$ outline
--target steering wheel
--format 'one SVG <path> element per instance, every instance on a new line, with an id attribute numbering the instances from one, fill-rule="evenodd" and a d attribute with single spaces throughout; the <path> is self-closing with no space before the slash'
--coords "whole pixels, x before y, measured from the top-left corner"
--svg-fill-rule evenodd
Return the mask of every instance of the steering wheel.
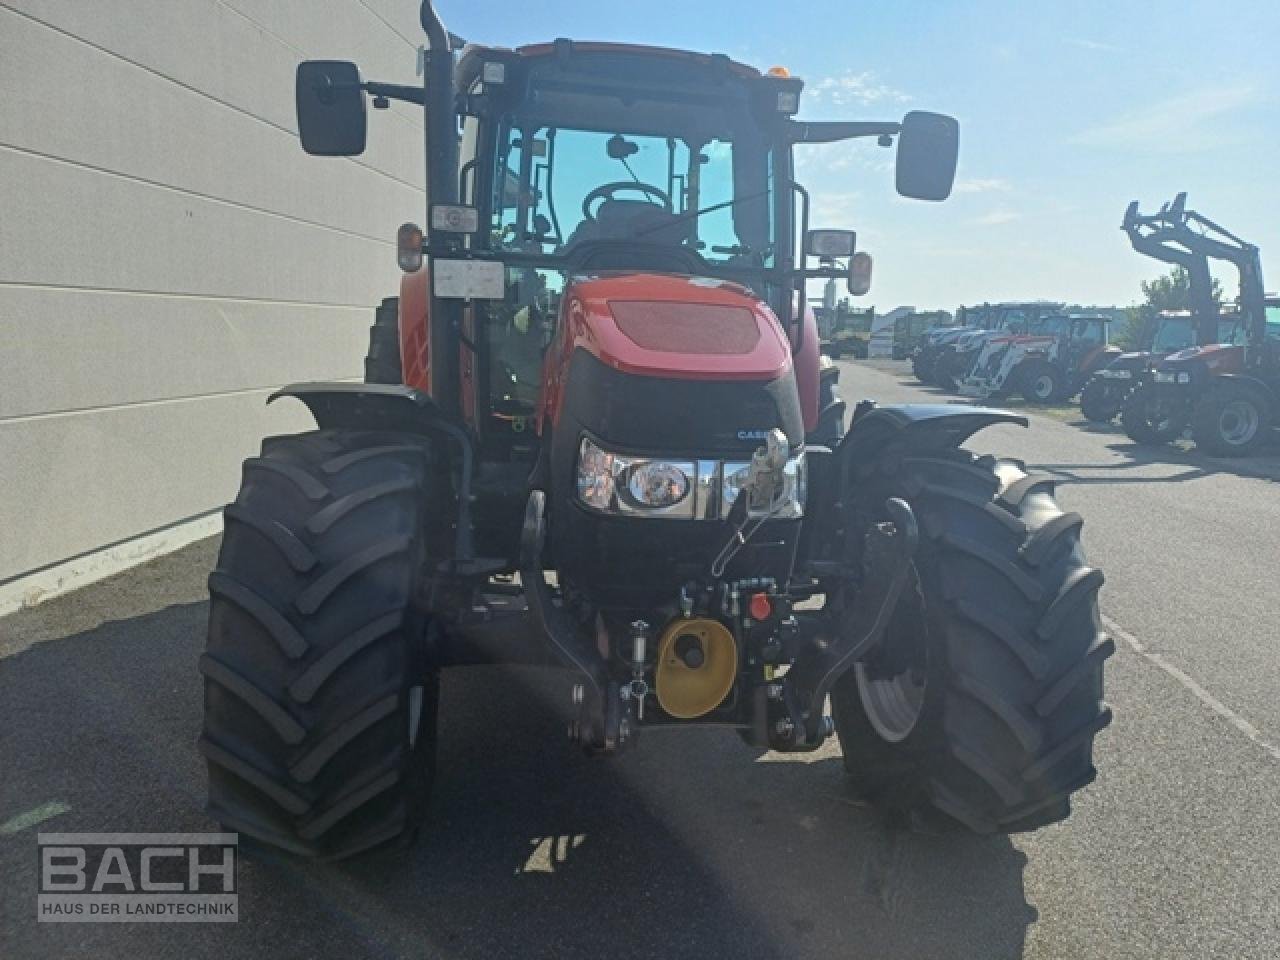
<path id="1" fill-rule="evenodd" d="M 591 190 L 583 200 L 582 208 L 583 216 L 588 219 L 594 219 L 591 209 L 592 204 L 597 200 L 603 199 L 608 200 L 614 199 L 616 193 L 629 190 L 640 193 L 660 201 L 660 205 L 668 214 L 673 212 L 670 196 L 658 187 L 637 181 L 616 181 L 603 184 Z"/>

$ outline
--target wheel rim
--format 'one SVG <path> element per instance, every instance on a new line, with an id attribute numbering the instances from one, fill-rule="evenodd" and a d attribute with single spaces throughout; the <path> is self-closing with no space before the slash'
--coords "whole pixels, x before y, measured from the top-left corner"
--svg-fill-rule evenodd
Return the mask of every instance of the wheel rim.
<path id="1" fill-rule="evenodd" d="M 1259 425 L 1259 414 L 1254 405 L 1246 400 L 1235 400 L 1225 405 L 1219 416 L 1219 432 L 1224 442 L 1234 446 L 1246 444 L 1257 434 Z"/>
<path id="2" fill-rule="evenodd" d="M 1051 396 L 1053 389 L 1053 380 L 1048 374 L 1042 374 L 1033 382 L 1033 391 L 1038 400 L 1047 400 Z"/>
<path id="3" fill-rule="evenodd" d="M 892 654 L 892 663 L 886 655 L 867 661 L 859 661 L 854 667 L 857 688 L 862 706 L 869 722 L 881 738 L 888 742 L 897 743 L 907 738 L 917 726 L 924 709 L 928 687 L 928 654 L 927 629 L 918 583 L 907 586 L 879 647 L 885 655 Z"/>

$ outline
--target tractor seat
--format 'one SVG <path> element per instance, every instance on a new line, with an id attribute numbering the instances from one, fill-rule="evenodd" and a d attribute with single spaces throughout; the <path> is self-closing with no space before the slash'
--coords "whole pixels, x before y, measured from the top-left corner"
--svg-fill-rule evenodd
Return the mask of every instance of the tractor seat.
<path id="1" fill-rule="evenodd" d="M 687 225 L 661 207 L 644 201 L 608 199 L 599 204 L 593 219 L 584 219 L 568 237 L 567 248 L 581 242 L 603 240 L 624 240 L 637 239 L 648 243 L 678 245 L 682 243 L 687 233 Z"/>

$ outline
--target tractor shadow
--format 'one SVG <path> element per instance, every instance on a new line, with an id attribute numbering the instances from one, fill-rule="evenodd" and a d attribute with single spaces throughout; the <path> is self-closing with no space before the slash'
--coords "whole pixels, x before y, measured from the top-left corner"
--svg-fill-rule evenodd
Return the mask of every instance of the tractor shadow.
<path id="1" fill-rule="evenodd" d="M 850 800 L 839 758 L 830 754 L 809 763 L 752 751 L 728 730 L 645 731 L 631 751 L 610 759 L 589 759 L 566 741 L 568 680 L 555 671 L 473 668 L 445 675 L 440 768 L 431 826 L 408 865 L 358 863 L 347 869 L 373 910 L 398 917 L 409 928 L 436 932 L 425 951 L 444 946 L 451 957 L 599 956 L 606 943 L 614 956 L 830 956 L 850 953 L 881 957 L 945 956 L 965 942 L 983 957 L 1019 957 L 1036 911 L 1026 903 L 1023 880 L 1026 859 L 1006 838 L 926 837 L 891 831 Z"/>
<path id="2" fill-rule="evenodd" d="M 1263 455 L 1238 459 L 1212 457 L 1201 453 L 1194 447 L 1178 445 L 1149 446 L 1132 443 L 1118 427 L 1111 430 L 1100 429 L 1089 432 L 1118 434 L 1116 442 L 1107 444 L 1107 449 L 1124 458 L 1120 463 L 1035 463 L 1036 468 L 1052 475 L 1064 484 L 1155 484 L 1194 481 L 1221 475 L 1232 475 L 1245 479 L 1280 483 L 1280 444 L 1272 443 Z M 1164 468 L 1177 468 L 1172 472 Z"/>
<path id="3" fill-rule="evenodd" d="M 341 864 L 315 864 L 261 850 L 243 850 L 239 874 L 241 918 L 237 924 L 106 924 L 94 930 L 101 953 L 230 958 L 268 955 L 493 957 L 862 956 L 914 958 L 947 956 L 1020 957 L 1036 910 L 1025 901 L 1025 856 L 1005 837 L 929 837 L 891 831 L 850 799 L 835 751 L 799 758 L 755 753 L 728 730 L 645 731 L 633 749 L 613 759 L 587 759 L 565 737 L 570 680 L 558 671 L 468 667 L 444 674 L 438 777 L 424 834 L 410 850 L 382 850 Z M 201 724 L 201 688 L 195 665 L 203 645 L 206 603 L 191 598 L 117 620 L 74 615 L 76 609 L 108 610 L 113 598 L 98 585 L 0 622 L 17 652 L 0 660 L 0 698 L 6 719 L 0 742 L 0 822 L 54 801 L 68 808 L 42 829 L 187 832 L 218 829 L 202 810 L 206 775 L 194 744 Z M 9 956 L 63 956 L 79 948 L 76 924 L 36 924 L 26 892 L 36 890 L 35 827 L 0 839 L 0 866 L 11 880 L 3 907 Z M 148 574 L 157 584 L 186 573 L 179 561 L 164 557 Z M 132 613 L 147 606 L 145 589 L 123 606 Z M 184 596 L 202 593 L 202 573 Z M 127 596 L 127 578 L 109 589 Z"/>

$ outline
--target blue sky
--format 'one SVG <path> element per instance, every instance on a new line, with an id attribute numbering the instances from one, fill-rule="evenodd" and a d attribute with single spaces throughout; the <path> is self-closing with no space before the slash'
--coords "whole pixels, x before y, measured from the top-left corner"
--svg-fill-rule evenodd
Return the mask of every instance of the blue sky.
<path id="1" fill-rule="evenodd" d="M 1280 150 L 1280 2 L 1146 2 L 843 2 L 776 3 L 673 0 L 615 3 L 568 0 L 505 5 L 499 17 L 491 4 L 438 0 L 449 29 L 476 42 L 510 45 L 554 38 L 621 40 L 723 52 L 762 68 L 781 63 L 806 80 L 801 119 L 891 119 L 917 107 L 953 114 L 962 122 L 958 190 L 942 205 L 902 200 L 894 196 L 889 152 L 866 142 L 799 148 L 801 177 L 817 198 L 814 226 L 852 226 L 877 261 L 873 292 L 863 301 L 884 309 L 903 303 L 931 309 L 984 300 L 1041 297 L 1089 303 L 1129 303 L 1140 297 L 1139 282 L 1162 272 L 1160 264 L 1132 252 L 1118 227 L 1127 201 L 1139 198 L 1146 210 L 1187 189 L 1192 206 L 1262 248 L 1269 289 L 1280 288 L 1280 190 L 1275 177 Z"/>

